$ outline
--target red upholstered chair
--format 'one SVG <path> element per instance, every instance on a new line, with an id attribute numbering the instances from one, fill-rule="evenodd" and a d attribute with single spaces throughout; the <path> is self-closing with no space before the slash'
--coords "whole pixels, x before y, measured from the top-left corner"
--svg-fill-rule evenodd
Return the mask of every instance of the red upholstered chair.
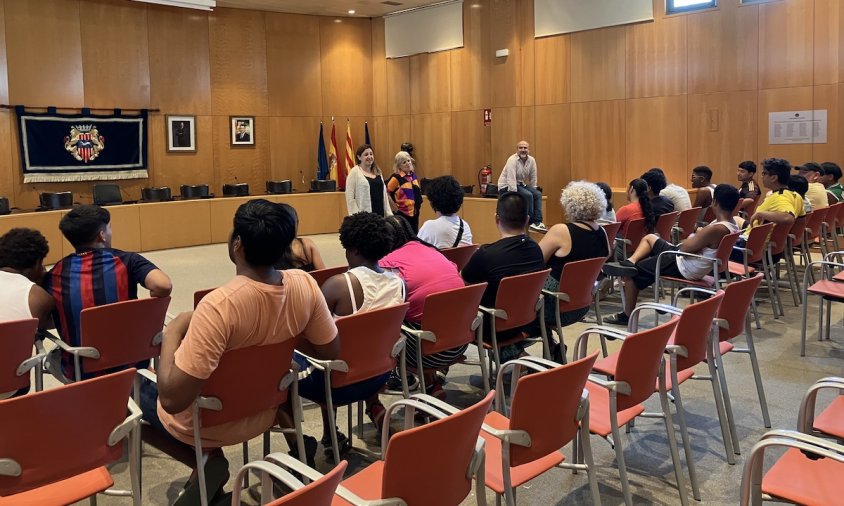
<path id="1" fill-rule="evenodd" d="M 778 282 L 781 277 L 780 274 L 779 262 L 774 263 L 774 257 L 781 256 L 785 259 L 786 271 L 786 275 L 792 292 L 798 290 L 797 283 L 796 272 L 794 271 L 793 258 L 785 253 L 789 242 L 789 235 L 793 225 L 784 224 L 775 224 L 766 244 L 766 254 L 763 258 L 763 270 L 772 281 L 773 290 L 780 315 L 784 315 L 784 311 Z M 797 295 L 794 295 L 796 301 Z"/>
<path id="2" fill-rule="evenodd" d="M 194 292 L 194 309 L 198 306 L 199 302 L 208 294 L 217 288 L 207 288 L 209 289 L 204 289 Z"/>
<path id="3" fill-rule="evenodd" d="M 742 252 L 742 262 L 728 261 L 728 268 L 730 275 L 746 279 L 754 275 L 757 271 L 756 266 L 766 265 L 767 255 L 767 249 L 766 245 L 774 227 L 774 223 L 765 223 L 751 229 L 749 233 L 744 247 L 733 247 Z M 779 318 L 776 295 L 774 289 L 775 280 L 773 269 L 762 267 L 762 271 L 768 290 L 775 320 Z M 756 321 L 757 329 L 761 328 L 754 296 L 751 300 L 752 308 Z"/>
<path id="4" fill-rule="evenodd" d="M 741 199 L 735 210 L 733 214 L 735 216 L 740 216 L 747 219 L 753 215 L 755 211 L 757 203 L 756 199 L 749 198 Z"/>
<path id="5" fill-rule="evenodd" d="M 658 382 L 662 413 L 658 416 L 664 419 L 676 479 L 682 504 L 688 504 L 688 494 L 685 486 L 668 399 L 664 354 L 668 342 L 678 323 L 676 318 L 652 329 L 631 333 L 603 327 L 589 327 L 579 337 L 575 346 L 576 358 L 586 357 L 589 336 L 593 334 L 623 341 L 618 356 L 613 380 L 603 380 L 592 376 L 586 384 L 590 402 L 590 432 L 605 438 L 611 434 L 617 461 L 625 503 L 629 506 L 633 505 L 624 458 L 620 428 L 644 413 L 644 403 L 654 392 L 654 384 Z"/>
<path id="6" fill-rule="evenodd" d="M 621 226 L 621 222 L 600 223 L 606 234 L 610 252 L 606 260 L 611 262 L 615 256 L 614 246 L 616 243 L 616 238 Z M 608 284 L 610 289 L 612 288 L 612 277 L 607 276 L 602 279 L 600 284 L 594 292 L 593 298 L 595 306 L 596 316 L 599 325 L 603 324 L 600 306 L 600 301 L 605 284 Z"/>
<path id="7" fill-rule="evenodd" d="M 627 259 L 631 253 L 635 250 L 641 240 L 648 233 L 646 229 L 645 220 L 643 219 L 636 219 L 628 222 L 619 232 L 620 236 L 615 237 L 616 243 L 623 245 L 622 250 L 623 254 L 622 259 Z"/>
<path id="8" fill-rule="evenodd" d="M 700 207 L 692 207 L 692 208 L 681 211 L 675 226 L 672 231 L 673 235 L 673 243 L 678 244 L 694 232 L 697 224 L 697 219 L 700 215 L 701 209 Z"/>
<path id="9" fill-rule="evenodd" d="M 661 284 L 667 281 L 676 284 L 718 290 L 720 286 L 720 277 L 727 274 L 730 255 L 735 244 L 739 237 L 739 233 L 734 233 L 723 236 L 720 242 L 714 260 L 700 255 L 676 251 L 664 251 L 658 255 L 655 273 L 654 296 L 658 303 L 661 292 Z M 681 256 L 700 259 L 712 263 L 712 276 L 706 276 L 700 280 L 688 280 L 684 278 L 660 275 L 661 266 L 670 261 L 671 256 Z"/>
<path id="10" fill-rule="evenodd" d="M 479 246 L 475 244 L 471 244 L 449 248 L 445 248 L 440 251 L 445 257 L 456 264 L 458 272 L 462 270 L 468 262 Z"/>
<path id="11" fill-rule="evenodd" d="M 6 394 L 10 395 L 19 390 L 30 387 L 30 371 L 35 368 L 36 391 L 42 391 L 42 362 L 46 354 L 39 352 L 33 356 L 32 351 L 38 326 L 38 319 L 26 319 L 0 323 L 0 336 L 2 336 L 2 353 L 0 353 L 0 399 Z"/>
<path id="12" fill-rule="evenodd" d="M 421 328 L 417 330 L 403 325 L 402 329 L 405 333 L 415 336 L 420 345 L 415 346 L 417 355 L 415 359 L 418 366 L 422 392 L 426 391 L 423 362 L 423 357 L 472 343 L 478 346 L 479 352 L 483 349 L 482 328 L 483 318 L 478 309 L 487 284 L 487 282 L 430 294 L 424 300 Z M 481 356 L 479 362 L 484 383 L 484 391 L 489 392 L 489 382 L 484 357 Z"/>
<path id="13" fill-rule="evenodd" d="M 242 467 L 234 482 L 235 486 L 232 496 L 232 505 L 241 505 L 242 485 L 247 474 L 251 471 L 259 475 L 266 486 L 262 488 L 261 504 L 269 506 L 330 506 L 335 498 L 335 492 L 342 479 L 348 463 L 344 460 L 324 475 L 284 453 L 273 453 L 266 456 L 263 461 L 250 462 Z M 292 491 L 277 499 L 271 500 L 272 488 L 270 479 L 279 482 Z M 298 473 L 308 478 L 312 482 L 306 485 L 291 473 Z"/>
<path id="14" fill-rule="evenodd" d="M 655 227 L 655 233 L 657 234 L 666 241 L 670 242 L 672 238 L 672 231 L 677 220 L 680 214 L 680 211 L 673 211 L 675 212 L 664 213 L 658 217 Z"/>
<path id="15" fill-rule="evenodd" d="M 788 234 L 786 248 L 783 255 L 786 262 L 786 267 L 789 274 L 793 277 L 792 292 L 795 307 L 799 307 L 800 301 L 799 285 L 797 276 L 796 263 L 794 259 L 794 253 L 797 252 L 804 259 L 800 250 L 808 221 L 812 214 L 810 212 L 796 218 Z"/>
<path id="16" fill-rule="evenodd" d="M 819 297 L 818 306 L 818 341 L 829 340 L 831 332 L 831 303 L 844 300 L 844 282 L 833 279 L 836 274 L 834 269 L 844 269 L 844 263 L 839 263 L 828 260 L 810 262 L 804 271 L 803 290 L 802 322 L 800 355 L 805 357 L 806 339 L 806 331 L 808 308 L 808 295 L 814 295 Z M 816 265 L 820 267 L 820 279 L 810 285 L 810 278 Z M 824 306 L 826 306 L 826 330 L 824 334 Z M 826 257 L 830 258 L 837 253 L 834 252 Z"/>
<path id="17" fill-rule="evenodd" d="M 397 409 L 404 409 L 405 430 L 389 437 L 389 423 L 383 425 L 382 436 L 383 460 L 377 461 L 341 483 L 334 504 L 339 506 L 371 504 L 364 501 L 386 501 L 377 503 L 385 506 L 412 505 L 456 505 L 465 500 L 472 488 L 472 480 L 475 479 L 475 493 L 478 504 L 485 505 L 484 480 L 484 441 L 479 436 L 481 426 L 496 393 L 492 390 L 479 402 L 463 410 L 459 410 L 430 396 L 419 394 L 395 402 L 388 407 L 387 421 Z M 418 427 L 412 427 L 415 412 L 423 413 L 435 421 Z"/>
<path id="18" fill-rule="evenodd" d="M 555 467 L 587 471 L 593 504 L 601 505 L 591 450 L 589 432 L 589 394 L 584 388 L 598 353 L 596 352 L 588 357 L 563 365 L 534 357 L 525 357 L 508 362 L 499 370 L 496 388 L 498 393 L 497 410 L 487 414 L 481 435 L 486 442 L 486 486 L 495 492 L 499 501 L 503 494 L 507 506 L 515 505 L 515 489 L 543 473 Z M 511 408 L 508 413 L 503 398 L 503 379 L 507 372 L 518 378 L 521 367 L 535 373 L 519 377 L 511 398 Z M 578 461 L 578 451 L 575 445 L 574 463 L 565 463 L 560 449 L 579 438 L 585 463 Z"/>
<path id="19" fill-rule="evenodd" d="M 290 339 L 281 343 L 243 348 L 228 351 L 223 354 L 216 369 L 204 383 L 201 392 L 192 405 L 194 443 L 201 502 L 202 506 L 208 505 L 203 460 L 204 450 L 212 449 L 202 447 L 202 429 L 219 425 L 256 415 L 285 403 L 290 398 L 293 403 L 294 422 L 299 456 L 305 458 L 304 444 L 301 431 L 302 412 L 298 395 L 297 373 L 289 369 L 297 339 Z M 264 433 L 266 448 L 269 426 L 247 438 L 243 442 Z"/>
<path id="20" fill-rule="evenodd" d="M 127 370 L 11 399 L 0 401 L 0 506 L 71 504 L 105 491 L 115 483 L 105 466 L 122 458 L 123 440 L 129 438 L 129 469 L 132 485 L 131 495 L 135 506 L 141 505 L 139 471 L 135 455 L 139 449 L 138 424 L 142 412 L 130 399 L 128 416 L 127 406 L 135 370 Z"/>
<path id="21" fill-rule="evenodd" d="M 826 377 L 816 382 L 809 389 L 802 400 L 798 416 L 798 428 L 801 432 L 818 436 L 835 439 L 839 441 L 844 440 L 844 394 L 844 378 L 838 377 Z M 818 394 L 824 390 L 834 390 L 837 394 L 827 407 L 819 414 L 815 414 Z"/>
<path id="22" fill-rule="evenodd" d="M 821 234 L 820 238 L 821 244 L 821 249 L 824 255 L 828 254 L 832 251 L 837 251 L 841 250 L 836 227 L 841 223 L 840 217 L 844 211 L 844 202 L 839 202 L 829 206 L 826 216 L 821 225 Z"/>
<path id="23" fill-rule="evenodd" d="M 318 285 L 321 286 L 330 278 L 338 274 L 348 271 L 349 267 L 347 266 L 339 266 L 335 267 L 331 267 L 312 271 L 308 273 L 316 280 Z"/>

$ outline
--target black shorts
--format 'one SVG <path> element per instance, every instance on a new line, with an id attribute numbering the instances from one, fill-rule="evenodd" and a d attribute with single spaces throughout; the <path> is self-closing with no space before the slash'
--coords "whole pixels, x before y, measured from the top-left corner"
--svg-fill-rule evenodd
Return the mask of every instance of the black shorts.
<path id="1" fill-rule="evenodd" d="M 662 239 L 657 239 L 654 243 L 652 250 L 649 257 L 639 261 L 636 265 L 638 272 L 632 279 L 636 287 L 640 290 L 652 285 L 655 281 L 657 261 L 659 254 L 666 251 L 675 251 L 679 250 L 679 246 L 674 245 Z M 666 276 L 683 278 L 676 261 L 677 255 L 666 255 L 661 262 L 660 271 L 660 276 Z"/>

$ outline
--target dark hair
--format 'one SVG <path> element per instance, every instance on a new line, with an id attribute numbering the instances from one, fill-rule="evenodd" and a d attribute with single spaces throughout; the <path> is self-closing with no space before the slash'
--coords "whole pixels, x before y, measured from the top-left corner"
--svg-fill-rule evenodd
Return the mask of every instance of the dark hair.
<path id="1" fill-rule="evenodd" d="M 95 241 L 99 232 L 105 228 L 110 222 L 110 214 L 108 210 L 96 205 L 80 205 L 75 207 L 62 218 L 59 224 L 59 229 L 72 246 L 77 249 Z"/>
<path id="2" fill-rule="evenodd" d="M 252 199 L 241 205 L 234 214 L 232 238 L 239 237 L 243 248 L 246 262 L 253 266 L 273 266 L 278 264 L 296 236 L 296 218 L 290 210 L 280 204 L 271 202 L 265 199 Z"/>
<path id="3" fill-rule="evenodd" d="M 842 178 L 842 170 L 836 163 L 832 162 L 823 162 L 821 165 L 823 169 L 825 174 L 832 175 L 834 181 L 836 182 Z"/>
<path id="4" fill-rule="evenodd" d="M 500 221 L 505 228 L 513 230 L 523 229 L 527 223 L 528 217 L 528 212 L 526 199 L 517 192 L 506 192 L 499 197 L 496 208 L 496 213 Z"/>
<path id="5" fill-rule="evenodd" d="M 394 215 L 386 217 L 387 225 L 390 230 L 392 239 L 391 252 L 403 246 L 409 242 L 416 239 L 416 235 L 407 219 L 400 215 Z"/>
<path id="6" fill-rule="evenodd" d="M 808 190 L 808 183 L 807 179 L 803 176 L 799 175 L 790 175 L 788 183 L 788 189 L 797 193 L 804 198 Z"/>
<path id="7" fill-rule="evenodd" d="M 792 168 L 790 162 L 781 158 L 769 158 L 762 161 L 762 170 L 776 176 L 779 184 L 785 186 L 789 185 L 789 178 Z"/>
<path id="8" fill-rule="evenodd" d="M 43 261 L 49 251 L 48 243 L 45 237 L 37 230 L 26 228 L 13 228 L 0 237 L 0 268 L 7 267 L 20 270 L 34 267 L 39 261 Z"/>
<path id="9" fill-rule="evenodd" d="M 400 147 L 400 151 L 402 151 L 406 152 L 411 155 L 413 154 L 414 149 L 413 145 L 409 142 L 403 142 Z"/>
<path id="10" fill-rule="evenodd" d="M 715 188 L 713 194 L 713 199 L 715 203 L 717 203 L 720 209 L 730 212 L 735 209 L 740 199 L 739 191 L 733 186 L 729 184 L 718 184 Z"/>
<path id="11" fill-rule="evenodd" d="M 449 175 L 434 178 L 429 180 L 426 194 L 433 210 L 439 212 L 444 215 L 453 215 L 461 208 L 464 198 L 465 193 L 460 184 L 455 178 Z"/>
<path id="12" fill-rule="evenodd" d="M 739 163 L 738 167 L 747 171 L 748 172 L 752 173 L 756 173 L 757 169 L 756 163 L 750 160 L 746 160 Z"/>
<path id="13" fill-rule="evenodd" d="M 365 259 L 372 262 L 376 262 L 385 256 L 391 251 L 392 243 L 392 235 L 384 217 L 369 212 L 359 212 L 344 218 L 339 231 L 339 238 L 342 246 L 347 250 L 353 249 Z"/>
<path id="14" fill-rule="evenodd" d="M 356 149 L 355 154 L 355 162 L 359 164 L 360 162 L 359 158 L 365 150 L 369 149 L 375 151 L 370 144 L 362 144 Z M 372 169 L 375 174 L 380 174 L 380 169 L 376 163 L 373 163 Z"/>
<path id="15" fill-rule="evenodd" d="M 645 228 L 648 233 L 652 233 L 654 230 L 656 222 L 656 217 L 650 200 L 647 194 L 648 184 L 644 179 L 634 179 L 629 183 L 629 187 L 633 189 L 640 205 L 645 221 Z"/>
<path id="16" fill-rule="evenodd" d="M 641 176 L 641 179 L 645 181 L 656 197 L 667 185 L 667 179 L 661 169 L 650 169 Z"/>
<path id="17" fill-rule="evenodd" d="M 713 175 L 713 171 L 709 167 L 705 166 L 698 166 L 692 169 L 693 174 L 701 175 L 708 181 L 710 181 Z"/>
<path id="18" fill-rule="evenodd" d="M 804 170 L 818 172 L 821 176 L 825 174 L 823 167 L 819 164 L 815 162 L 806 162 L 800 167 Z"/>
<path id="19" fill-rule="evenodd" d="M 307 259 L 294 254 L 292 247 L 293 241 L 291 241 L 290 246 L 284 251 L 280 261 L 273 265 L 275 268 L 280 270 L 289 269 L 296 269 L 308 263 Z M 294 207 L 286 203 L 279 203 L 287 212 L 291 213 L 294 219 L 295 227 L 294 241 L 296 236 L 298 236 L 298 213 Z"/>
<path id="20" fill-rule="evenodd" d="M 610 212 L 613 208 L 612 203 L 612 197 L 613 193 L 611 187 L 607 183 L 603 182 L 599 182 L 595 184 L 604 192 L 606 199 L 607 203 L 606 212 Z"/>

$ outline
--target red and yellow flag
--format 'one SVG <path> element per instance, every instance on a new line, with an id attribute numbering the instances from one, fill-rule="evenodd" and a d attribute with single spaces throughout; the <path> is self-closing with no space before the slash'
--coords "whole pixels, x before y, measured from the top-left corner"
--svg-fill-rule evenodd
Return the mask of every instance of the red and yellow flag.
<path id="1" fill-rule="evenodd" d="M 349 120 L 347 119 L 346 145 L 345 164 L 345 171 L 341 171 L 338 181 L 338 185 L 341 189 L 345 189 L 345 184 L 346 176 L 351 169 L 356 165 L 353 143 L 351 135 L 350 124 Z"/>
<path id="2" fill-rule="evenodd" d="M 338 179 L 338 166 L 337 151 L 335 127 L 333 120 L 332 123 L 332 128 L 330 136 L 329 154 L 328 158 L 329 164 L 329 179 L 337 181 Z"/>

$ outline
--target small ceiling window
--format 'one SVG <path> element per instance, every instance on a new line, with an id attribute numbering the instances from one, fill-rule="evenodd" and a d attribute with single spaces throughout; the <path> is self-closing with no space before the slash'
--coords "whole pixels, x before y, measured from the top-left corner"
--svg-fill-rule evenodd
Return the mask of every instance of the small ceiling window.
<path id="1" fill-rule="evenodd" d="M 666 0 L 666 13 L 670 14 L 686 12 L 697 10 L 712 8 L 717 7 L 717 0 Z"/>
<path id="2" fill-rule="evenodd" d="M 775 1 L 773 0 L 739 0 L 742 5 L 754 4 L 765 3 Z"/>

